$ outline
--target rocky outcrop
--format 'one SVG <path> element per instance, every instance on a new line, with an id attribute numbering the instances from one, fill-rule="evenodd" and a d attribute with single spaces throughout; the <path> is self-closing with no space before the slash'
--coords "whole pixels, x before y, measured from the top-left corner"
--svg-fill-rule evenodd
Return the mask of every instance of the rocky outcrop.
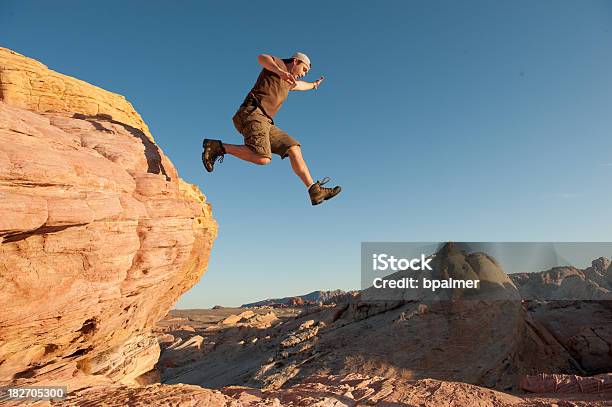
<path id="1" fill-rule="evenodd" d="M 612 392 L 612 373 L 588 377 L 584 377 L 573 375 L 550 374 L 528 375 L 521 380 L 521 388 L 526 391 L 536 393 L 565 393 L 569 394 L 582 393 L 597 393 Z"/>
<path id="2" fill-rule="evenodd" d="M 161 367 L 163 382 L 199 383 L 217 389 L 218 405 L 255 406 L 328 406 L 409 405 L 444 406 L 452 405 L 513 406 L 608 406 L 612 394 L 607 386 L 591 386 L 600 379 L 571 376 L 573 383 L 590 384 L 581 391 L 596 391 L 596 394 L 585 394 L 569 386 L 563 389 L 572 392 L 568 394 L 540 395 L 510 394 L 486 388 L 494 386 L 498 390 L 520 390 L 539 391 L 547 383 L 530 374 L 537 372 L 578 372 L 582 369 L 558 340 L 558 332 L 542 326 L 532 312 L 523 307 L 518 312 L 506 301 L 496 304 L 473 301 L 439 304 L 370 304 L 357 301 L 353 303 L 303 309 L 301 315 L 293 316 L 287 308 L 278 309 L 280 322 L 269 329 L 253 329 L 234 317 L 235 324 L 221 324 L 229 316 L 229 311 L 211 310 L 172 311 L 173 317 L 165 318 L 160 325 L 160 339 L 173 340 L 172 335 L 162 332 L 186 318 L 198 334 L 185 342 L 177 340 L 162 354 L 172 356 L 177 363 Z M 158 405 L 188 405 L 195 397 L 210 397 L 210 390 L 182 384 L 133 389 L 120 388 L 116 391 L 139 406 L 159 400 Z M 92 391 L 70 399 L 75 405 L 79 401 L 105 402 L 100 391 Z M 559 324 L 574 325 L 584 317 L 568 308 Z M 585 313 L 590 312 L 604 319 L 608 316 L 602 309 L 586 308 Z M 176 394 L 190 393 L 180 399 L 166 400 L 176 388 Z M 252 319 L 252 313 L 264 313 L 263 309 L 247 310 L 244 315 Z M 560 315 L 541 313 L 542 317 L 553 321 Z M 476 381 L 479 386 L 461 381 Z M 585 327 L 594 320 L 584 320 Z"/>
<path id="3" fill-rule="evenodd" d="M 81 405 L 112 406 L 122 404 L 128 399 L 133 406 L 171 406 L 244 407 L 297 406 L 335 407 L 382 406 L 419 406 L 442 407 L 449 406 L 449 399 L 457 406 L 476 406 L 489 407 L 520 406 L 524 402 L 522 398 L 462 383 L 427 380 L 408 381 L 354 374 L 337 376 L 314 376 L 303 382 L 285 389 L 264 391 L 235 386 L 216 390 L 203 389 L 196 386 L 184 385 L 163 386 L 157 385 L 135 388 L 120 387 L 113 389 L 95 388 L 80 392 L 62 402 L 53 403 L 54 406 L 72 406 Z"/>
<path id="4" fill-rule="evenodd" d="M 608 301 L 551 301 L 530 303 L 528 309 L 529 321 L 538 332 L 549 332 L 551 337 L 549 340 L 560 345 L 568 352 L 577 368 L 579 373 L 590 375 L 612 372 L 612 303 Z M 551 369 L 546 372 L 553 372 Z"/>
<path id="5" fill-rule="evenodd" d="M 438 252 L 434 268 L 436 275 L 458 278 L 478 278 L 489 283 L 489 288 L 504 300 L 498 301 L 485 301 L 477 299 L 450 301 L 404 301 L 402 293 L 397 300 L 369 301 L 353 296 L 344 297 L 344 302 L 302 308 L 301 314 L 295 317 L 281 317 L 279 323 L 264 329 L 246 325 L 243 321 L 253 310 L 222 319 L 216 325 L 196 327 L 196 332 L 204 338 L 196 360 L 185 365 L 175 364 L 161 372 L 163 382 L 198 384 L 208 388 L 239 384 L 271 390 L 302 382 L 312 376 L 330 374 L 362 373 L 367 375 L 408 379 L 434 379 L 458 381 L 505 390 L 516 388 L 520 376 L 547 365 L 571 370 L 567 359 L 571 357 L 557 344 L 545 357 L 540 355 L 545 347 L 528 323 L 516 289 L 494 260 L 478 253 L 466 253 L 451 245 Z M 446 292 L 447 298 L 461 297 L 462 291 Z M 204 316 L 193 315 L 189 321 L 206 320 Z"/>
<path id="6" fill-rule="evenodd" d="M 612 266 L 609 259 L 601 257 L 592 261 L 591 266 L 584 269 L 569 266 L 555 267 L 549 270 L 538 272 L 509 274 L 510 277 L 519 290 L 522 298 L 529 300 L 557 300 L 561 301 L 572 300 L 612 300 Z"/>
<path id="7" fill-rule="evenodd" d="M 69 383 L 69 388 L 101 381 L 132 383 L 142 374 L 153 368 L 159 356 L 159 345 L 149 331 L 171 308 L 179 296 L 195 284 L 204 272 L 217 227 L 205 198 L 196 187 L 181 181 L 174 166 L 155 143 L 144 121 L 124 97 L 52 71 L 40 63 L 0 47 L 0 285 L 0 383 Z"/>
<path id="8" fill-rule="evenodd" d="M 38 112 L 58 111 L 70 113 L 78 113 L 88 116 L 105 115 L 111 117 L 116 121 L 139 130 L 151 141 L 153 140 L 147 125 L 124 96 L 110 92 L 78 79 L 50 70 L 43 64 L 33 59 L 24 56 L 9 49 L 0 47 L 0 100 L 12 106 L 20 107 L 29 111 Z"/>
<path id="9" fill-rule="evenodd" d="M 313 376 L 301 383 L 276 390 L 264 390 L 235 386 L 212 390 L 186 384 L 168 385 L 153 384 L 148 386 L 130 387 L 124 386 L 96 387 L 76 392 L 63 401 L 51 402 L 50 405 L 59 407 L 86 406 L 107 406 L 128 405 L 136 407 L 159 406 L 186 407 L 204 406 L 209 407 L 261 407 L 306 406 L 318 407 L 411 406 L 444 407 L 452 406 L 497 407 L 569 406 L 578 407 L 600 407 L 609 406 L 610 391 L 599 394 L 513 395 L 464 383 L 429 379 L 415 380 L 403 380 L 358 374 L 329 376 Z"/>
<path id="10" fill-rule="evenodd" d="M 442 301 L 435 301 L 433 296 L 426 301 L 405 300 L 406 296 L 400 288 L 398 298 L 370 301 L 358 296 L 347 296 L 337 303 L 298 307 L 299 315 L 289 314 L 290 308 L 276 308 L 278 322 L 268 327 L 258 327 L 246 322 L 269 310 L 265 308 L 252 308 L 246 311 L 212 310 L 190 310 L 184 314 L 202 339 L 197 352 L 185 352 L 190 361 L 160 367 L 162 381 L 166 383 L 187 383 L 216 388 L 232 385 L 251 386 L 269 391 L 303 383 L 311 377 L 325 375 L 361 374 L 406 380 L 425 379 L 448 380 L 508 391 L 517 391 L 522 377 L 540 372 L 590 375 L 609 371 L 612 365 L 609 352 L 612 334 L 609 328 L 610 312 L 605 302 L 579 302 L 563 305 L 559 302 L 541 303 L 520 300 L 516 287 L 494 258 L 480 252 L 469 253 L 453 245 L 446 245 L 436 255 L 432 274 L 440 278 L 476 278 L 487 282 L 485 298 L 459 290 L 446 290 Z M 175 331 L 169 329 L 157 334 L 164 336 Z M 173 360 L 181 360 L 181 354 L 172 353 Z"/>

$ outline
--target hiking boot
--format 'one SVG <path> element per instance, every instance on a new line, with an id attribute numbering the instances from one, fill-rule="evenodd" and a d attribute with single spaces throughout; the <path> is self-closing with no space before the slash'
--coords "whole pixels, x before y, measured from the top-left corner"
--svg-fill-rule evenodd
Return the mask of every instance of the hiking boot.
<path id="1" fill-rule="evenodd" d="M 333 188 L 328 188 L 321 186 L 327 183 L 331 179 L 328 177 L 326 177 L 322 180 L 318 181 L 309 188 L 308 190 L 311 200 L 312 205 L 318 205 L 324 201 L 332 198 L 336 195 L 341 192 L 341 186 L 336 186 Z"/>
<path id="2" fill-rule="evenodd" d="M 203 146 L 204 150 L 202 154 L 202 161 L 205 167 L 208 172 L 212 172 L 214 168 L 214 164 L 217 159 L 219 163 L 223 162 L 223 158 L 225 153 L 226 153 L 221 141 L 219 140 L 203 139 Z"/>

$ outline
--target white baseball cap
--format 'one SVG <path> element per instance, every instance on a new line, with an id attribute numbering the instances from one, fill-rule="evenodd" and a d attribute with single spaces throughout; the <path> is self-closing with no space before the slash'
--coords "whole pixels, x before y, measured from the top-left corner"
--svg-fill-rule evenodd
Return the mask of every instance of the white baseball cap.
<path id="1" fill-rule="evenodd" d="M 311 63 L 309 58 L 308 57 L 308 56 L 303 53 L 299 52 L 297 52 L 293 54 L 291 58 L 295 58 L 304 63 L 310 68 L 311 67 Z"/>

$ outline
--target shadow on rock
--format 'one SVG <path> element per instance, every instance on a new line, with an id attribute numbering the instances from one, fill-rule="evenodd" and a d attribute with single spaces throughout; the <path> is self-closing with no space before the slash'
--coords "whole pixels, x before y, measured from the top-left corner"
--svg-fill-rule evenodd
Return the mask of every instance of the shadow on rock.
<path id="1" fill-rule="evenodd" d="M 73 118 L 85 120 L 92 124 L 98 131 L 108 132 L 110 131 L 103 126 L 98 122 L 103 121 L 108 122 L 122 126 L 125 129 L 132 135 L 141 141 L 145 149 L 145 156 L 148 166 L 147 173 L 160 174 L 164 175 L 167 181 L 171 180 L 166 171 L 162 163 L 161 155 L 157 145 L 152 142 L 141 130 L 118 121 L 113 120 L 112 116 L 105 114 L 92 115 L 87 115 L 76 113 Z"/>

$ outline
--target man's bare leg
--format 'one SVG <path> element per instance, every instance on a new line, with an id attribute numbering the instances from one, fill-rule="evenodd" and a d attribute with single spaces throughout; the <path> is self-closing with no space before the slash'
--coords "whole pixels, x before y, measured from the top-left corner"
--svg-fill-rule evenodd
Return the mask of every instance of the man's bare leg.
<path id="1" fill-rule="evenodd" d="M 307 188 L 314 184 L 314 182 L 311 176 L 308 168 L 304 160 L 302 155 L 300 146 L 291 146 L 287 151 L 291 164 L 292 168 L 295 173 L 302 181 Z"/>
<path id="2" fill-rule="evenodd" d="M 314 183 L 307 166 L 302 156 L 301 149 L 299 146 L 292 146 L 287 150 L 293 170 L 308 189 L 308 191 L 312 205 L 318 205 L 324 201 L 332 198 L 340 192 L 341 188 L 337 186 L 333 188 L 328 188 L 321 186 L 330 180 L 326 177 L 322 180 Z"/>
<path id="3" fill-rule="evenodd" d="M 227 153 L 243 160 L 260 165 L 265 165 L 270 163 L 271 159 L 261 156 L 257 154 L 252 150 L 248 147 L 244 145 L 235 145 L 223 143 L 226 153 Z"/>

